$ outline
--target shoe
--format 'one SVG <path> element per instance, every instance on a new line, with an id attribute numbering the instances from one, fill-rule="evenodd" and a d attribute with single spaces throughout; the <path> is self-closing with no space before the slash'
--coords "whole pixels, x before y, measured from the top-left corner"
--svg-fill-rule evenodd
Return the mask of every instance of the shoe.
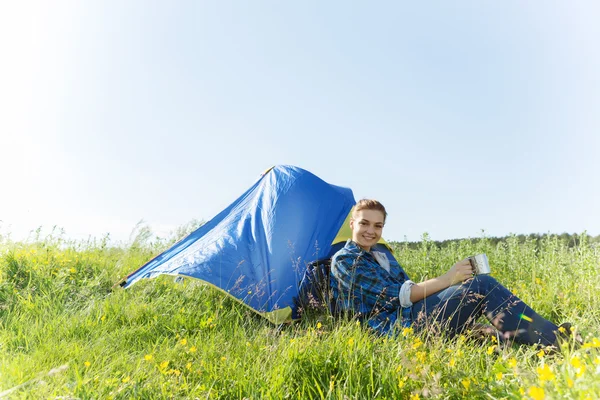
<path id="1" fill-rule="evenodd" d="M 556 337 L 555 346 L 559 348 L 563 347 L 566 345 L 573 345 L 574 349 L 578 349 L 582 347 L 584 343 L 582 336 L 573 329 L 571 323 L 566 322 L 559 325 L 558 330 L 554 333 L 556 333 Z"/>

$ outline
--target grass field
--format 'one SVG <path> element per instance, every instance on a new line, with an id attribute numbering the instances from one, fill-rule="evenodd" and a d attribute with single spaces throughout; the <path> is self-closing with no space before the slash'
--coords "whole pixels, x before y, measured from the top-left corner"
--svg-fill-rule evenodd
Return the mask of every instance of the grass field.
<path id="1" fill-rule="evenodd" d="M 475 341 L 463 336 L 452 340 L 405 331 L 396 339 L 376 337 L 355 322 L 334 320 L 325 314 L 313 313 L 293 325 L 274 326 L 221 293 L 192 279 L 176 284 L 171 276 L 145 280 L 126 290 L 112 286 L 169 244 L 165 241 L 136 240 L 130 245 L 110 248 L 105 241 L 68 242 L 54 235 L 19 244 L 0 237 L 0 393 L 0 397 L 19 399 L 78 398 L 221 398 L 228 399 L 247 398 L 416 399 L 421 398 L 600 399 L 600 246 L 582 241 L 578 247 L 569 247 L 556 236 L 546 237 L 539 245 L 530 240 L 520 244 L 515 236 L 494 246 L 487 239 L 465 240 L 440 249 L 425 237 L 417 250 L 398 242 L 394 253 L 414 281 L 442 274 L 458 260 L 475 253 L 486 252 L 496 277 L 536 310 L 554 322 L 572 321 L 587 342 L 582 350 L 565 349 L 561 354 L 552 356 L 526 346 L 496 349 L 493 340 Z"/>

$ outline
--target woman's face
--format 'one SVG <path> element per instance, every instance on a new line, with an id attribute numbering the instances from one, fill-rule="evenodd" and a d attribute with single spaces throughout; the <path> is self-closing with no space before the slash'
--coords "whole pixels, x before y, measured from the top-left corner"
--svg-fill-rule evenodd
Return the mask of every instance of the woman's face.
<path id="1" fill-rule="evenodd" d="M 350 221 L 350 225 L 352 232 L 352 240 L 365 250 L 370 251 L 371 247 L 375 245 L 380 240 L 384 224 L 384 215 L 381 211 L 364 209 L 355 213 L 353 217 Z"/>

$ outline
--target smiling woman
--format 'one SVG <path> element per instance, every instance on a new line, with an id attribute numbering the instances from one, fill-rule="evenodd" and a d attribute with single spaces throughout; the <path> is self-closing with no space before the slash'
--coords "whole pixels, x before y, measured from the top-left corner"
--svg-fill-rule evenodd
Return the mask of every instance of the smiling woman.
<path id="1" fill-rule="evenodd" d="M 416 284 L 410 280 L 401 266 L 394 260 L 390 260 L 382 253 L 371 250 L 381 237 L 387 213 L 379 201 L 362 199 L 356 206 L 350 224 L 353 238 L 332 257 L 331 276 L 332 292 L 339 310 L 351 312 L 367 322 L 369 326 L 379 333 L 388 334 L 398 331 L 399 326 L 407 327 L 411 326 L 418 330 L 435 330 L 453 335 L 472 328 L 480 316 L 485 316 L 502 334 L 501 338 L 519 343 L 559 347 L 559 327 L 543 318 L 492 277 L 486 274 L 476 275 L 469 259 L 459 261 L 441 276 Z M 565 324 L 560 333 L 566 333 L 570 325 Z"/>
<path id="2" fill-rule="evenodd" d="M 368 251 L 381 239 L 383 229 L 387 215 L 385 209 L 381 203 L 371 200 L 363 199 L 355 206 L 350 224 L 352 232 L 352 240 L 365 250 Z"/>

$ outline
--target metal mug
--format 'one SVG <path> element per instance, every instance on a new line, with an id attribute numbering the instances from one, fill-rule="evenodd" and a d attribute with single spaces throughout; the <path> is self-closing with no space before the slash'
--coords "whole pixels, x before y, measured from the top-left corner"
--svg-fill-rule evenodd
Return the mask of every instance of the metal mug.
<path id="1" fill-rule="evenodd" d="M 492 273 L 489 264 L 488 259 L 486 254 L 479 254 L 474 256 L 468 257 L 468 259 L 473 269 L 474 275 L 487 274 Z"/>

